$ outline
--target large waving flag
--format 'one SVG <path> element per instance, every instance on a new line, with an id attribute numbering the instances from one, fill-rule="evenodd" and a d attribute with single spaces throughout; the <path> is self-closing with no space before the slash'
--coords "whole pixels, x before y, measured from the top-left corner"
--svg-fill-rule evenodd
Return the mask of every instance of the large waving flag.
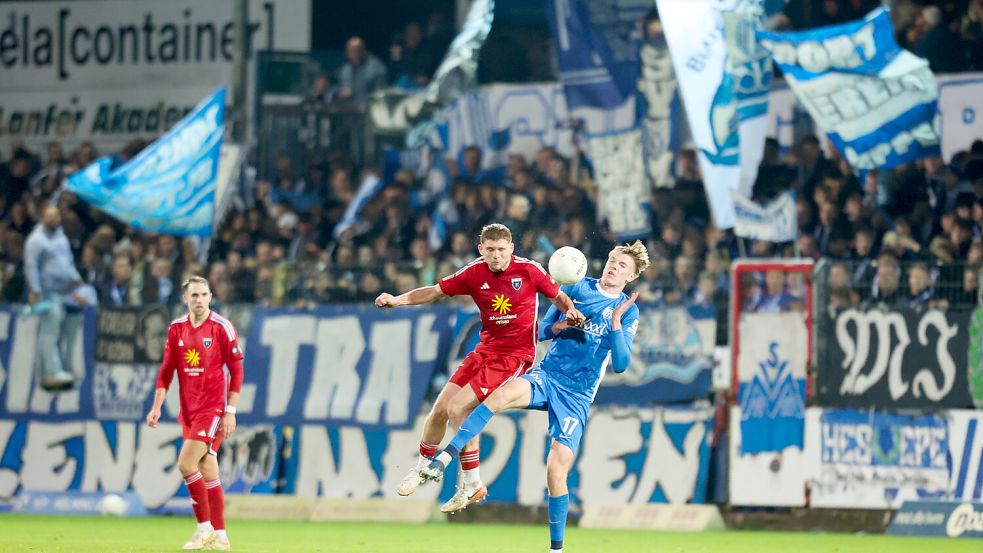
<path id="1" fill-rule="evenodd" d="M 881 7 L 858 21 L 799 32 L 778 33 L 757 32 L 761 42 L 772 54 L 793 90 L 813 118 L 855 170 L 865 170 L 892 167 L 924 157 L 940 155 L 939 134 L 934 122 L 937 109 L 938 87 L 926 61 L 900 48 L 893 38 L 893 27 L 887 12 Z"/>
<path id="2" fill-rule="evenodd" d="M 633 36 L 642 18 L 652 5 L 650 0 L 620 3 L 614 7 L 609 0 L 547 0 L 547 8 L 560 74 L 569 109 L 587 107 L 608 109 L 618 107 L 635 94 L 635 81 L 639 74 L 638 40 Z"/>
<path id="3" fill-rule="evenodd" d="M 656 0 L 695 145 L 708 198 L 717 228 L 732 228 L 735 218 L 732 194 L 735 190 L 749 197 L 757 172 L 757 166 L 762 156 L 766 125 L 765 117 L 767 93 L 770 86 L 770 63 L 755 41 L 753 30 L 763 24 L 770 4 L 762 0 Z"/>
<path id="4" fill-rule="evenodd" d="M 214 213 L 215 190 L 224 125 L 225 88 L 222 87 L 199 105 L 165 134 L 126 163 L 113 169 L 113 159 L 105 156 L 67 179 L 67 189 L 85 201 L 130 226 L 148 232 L 206 237 L 211 236 Z"/>

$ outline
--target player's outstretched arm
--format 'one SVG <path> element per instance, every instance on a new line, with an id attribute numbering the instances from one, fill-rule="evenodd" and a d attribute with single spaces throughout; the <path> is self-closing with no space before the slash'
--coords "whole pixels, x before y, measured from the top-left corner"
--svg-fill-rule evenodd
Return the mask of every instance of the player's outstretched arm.
<path id="1" fill-rule="evenodd" d="M 395 307 L 407 305 L 418 305 L 432 302 L 444 296 L 444 294 L 438 285 L 417 288 L 406 293 L 397 296 L 387 293 L 383 293 L 378 296 L 375 301 L 375 305 L 380 308 Z"/>
<path id="2" fill-rule="evenodd" d="M 556 297 L 550 300 L 560 311 L 566 315 L 566 318 L 570 325 L 575 326 L 582 324 L 584 321 L 584 315 L 575 307 L 573 302 L 567 294 L 561 290 Z"/>

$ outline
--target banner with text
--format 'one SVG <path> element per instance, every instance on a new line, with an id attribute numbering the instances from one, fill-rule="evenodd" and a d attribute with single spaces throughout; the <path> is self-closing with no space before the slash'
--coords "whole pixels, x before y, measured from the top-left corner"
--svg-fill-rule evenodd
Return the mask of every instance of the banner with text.
<path id="1" fill-rule="evenodd" d="M 957 501 L 983 501 L 983 411 L 975 410 L 950 410 L 946 412 L 949 437 L 949 450 L 951 461 L 950 493 L 947 497 Z"/>
<path id="2" fill-rule="evenodd" d="M 88 203 L 130 226 L 147 232 L 208 237 L 212 234 L 215 209 L 215 192 L 224 128 L 225 93 L 224 86 L 204 100 L 180 122 L 130 160 L 117 167 L 114 158 L 103 157 L 68 178 L 66 188 Z"/>
<path id="3" fill-rule="evenodd" d="M 4 78 L 0 79 L 0 145 L 5 150 L 13 140 L 24 140 L 30 148 L 40 149 L 50 141 L 62 141 L 69 149 L 91 140 L 102 151 L 112 150 L 135 138 L 150 138 L 160 135 L 180 119 L 203 97 L 220 86 L 231 86 L 235 53 L 234 2 L 183 0 L 160 2 L 152 0 L 62 0 L 39 2 L 0 2 L 0 31 L 3 46 L 0 61 Z M 247 45 L 250 53 L 265 49 L 308 51 L 311 45 L 311 9 L 309 0 L 250 0 Z M 247 55 L 252 75 L 253 54 Z"/>
<path id="4" fill-rule="evenodd" d="M 788 82 L 812 117 L 855 170 L 866 170 L 889 168 L 941 153 L 939 133 L 934 121 L 937 112 L 938 88 L 927 61 L 899 47 L 894 38 L 894 29 L 886 10 L 879 8 L 858 21 L 805 31 L 778 33 L 759 31 L 758 36 L 761 42 L 772 54 Z"/>
<path id="5" fill-rule="evenodd" d="M 880 412 L 828 409 L 810 409 L 808 414 L 807 449 L 811 454 L 806 459 L 810 464 L 811 506 L 827 508 L 899 509 L 905 500 L 941 498 L 948 494 L 950 475 L 948 458 L 949 448 L 947 424 L 943 417 L 935 414 L 917 415 L 898 415 Z"/>
<path id="6" fill-rule="evenodd" d="M 181 432 L 178 423 L 164 423 L 154 430 L 139 422 L 19 422 L 0 420 L 0 498 L 9 498 L 21 491 L 136 491 L 150 510 L 188 509 L 189 503 L 177 463 Z M 396 484 L 416 462 L 418 441 L 425 417 L 414 416 L 415 425 L 405 430 L 374 430 L 306 424 L 290 430 L 271 425 L 241 426 L 219 453 L 221 476 L 227 491 L 242 493 L 269 493 L 275 489 L 282 493 L 339 498 L 396 497 Z M 582 447 L 571 473 L 572 495 L 582 503 L 704 503 L 706 499 L 713 420 L 712 408 L 598 409 L 591 414 Z M 482 435 L 482 473 L 493 501 L 542 506 L 546 497 L 547 414 L 532 410 L 495 416 Z M 455 492 L 455 477 L 450 476 L 440 485 L 423 485 L 413 497 L 445 500 Z"/>
<path id="7" fill-rule="evenodd" d="M 405 428 L 413 423 L 444 353 L 449 345 L 451 307 L 431 306 L 426 308 L 382 311 L 372 305 L 333 305 L 303 311 L 284 309 L 256 309 L 250 332 L 244 367 L 247 383 L 254 383 L 252 409 L 239 407 L 240 419 L 246 423 L 300 424 L 306 421 L 372 427 Z"/>
<path id="8" fill-rule="evenodd" d="M 761 205 L 734 191 L 733 196 L 735 215 L 734 233 L 738 236 L 754 240 L 764 240 L 774 242 L 785 242 L 797 240 L 798 230 L 796 203 L 791 193 L 785 192 L 766 205 Z"/>
<path id="9" fill-rule="evenodd" d="M 969 392 L 968 375 L 969 330 L 971 311 L 918 311 L 905 308 L 887 310 L 850 308 L 836 312 L 833 321 L 822 328 L 832 328 L 834 335 L 828 337 L 827 362 L 822 362 L 817 377 L 819 404 L 832 407 L 919 408 L 971 408 L 973 404 Z"/>

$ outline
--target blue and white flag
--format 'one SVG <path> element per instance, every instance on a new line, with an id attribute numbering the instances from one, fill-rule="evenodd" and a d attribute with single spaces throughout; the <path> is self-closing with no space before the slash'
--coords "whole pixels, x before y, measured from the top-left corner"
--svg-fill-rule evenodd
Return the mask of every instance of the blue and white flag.
<path id="1" fill-rule="evenodd" d="M 795 201 L 792 195 L 788 191 L 782 194 L 767 205 L 763 206 L 735 192 L 733 196 L 735 215 L 734 233 L 738 236 L 755 240 L 764 240 L 774 242 L 785 242 L 797 240 L 798 232 L 797 215 Z"/>
<path id="2" fill-rule="evenodd" d="M 212 232 L 216 180 L 224 127 L 225 91 L 224 86 L 199 105 L 165 134 L 123 165 L 113 169 L 113 159 L 102 157 L 83 170 L 70 176 L 67 181 L 67 189 L 85 201 L 130 226 L 147 232 L 208 237 Z"/>
<path id="3" fill-rule="evenodd" d="M 368 174 L 362 181 L 353 199 L 349 204 L 333 231 L 334 238 L 339 238 L 343 232 L 355 226 L 361 221 L 360 217 L 360 213 L 367 203 L 371 200 L 383 189 L 384 185 L 382 180 L 378 175 L 372 174 Z M 356 234 L 358 234 L 361 229 L 356 228 Z"/>
<path id="4" fill-rule="evenodd" d="M 765 2 L 761 0 L 656 0 L 686 111 L 693 140 L 697 148 L 700 167 L 716 226 L 724 230 L 734 225 L 734 210 L 731 192 L 736 190 L 749 197 L 762 153 L 766 125 L 765 106 L 770 79 L 765 61 L 753 41 L 748 40 L 751 28 L 764 24 Z M 728 28 L 733 36 L 727 40 Z"/>
<path id="5" fill-rule="evenodd" d="M 806 369 L 808 345 L 808 331 L 803 314 L 798 312 L 742 314 L 740 322 L 740 347 L 737 361 L 738 399 L 741 416 L 740 426 L 741 438 L 740 450 L 742 454 L 754 454 L 764 452 L 780 452 L 789 447 L 803 449 L 806 403 Z"/>
<path id="6" fill-rule="evenodd" d="M 859 171 L 893 167 L 925 157 L 940 155 L 939 134 L 934 122 L 937 109 L 938 87 L 926 60 L 900 48 L 894 40 L 894 30 L 887 12 L 878 8 L 859 21 L 800 32 L 776 33 L 758 31 L 759 40 L 772 54 L 793 89 L 812 117 L 854 169 Z"/>
<path id="7" fill-rule="evenodd" d="M 635 93 L 635 81 L 639 73 L 638 40 L 636 36 L 639 23 L 652 6 L 651 0 L 547 0 L 548 17 L 560 71 L 559 77 L 563 85 L 569 108 L 574 109 L 579 107 L 612 108 L 620 106 Z"/>

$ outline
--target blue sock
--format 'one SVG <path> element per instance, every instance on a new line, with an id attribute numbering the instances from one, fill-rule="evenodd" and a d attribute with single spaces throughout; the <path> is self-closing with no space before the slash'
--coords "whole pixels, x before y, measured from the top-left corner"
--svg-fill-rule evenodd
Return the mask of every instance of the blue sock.
<path id="1" fill-rule="evenodd" d="M 468 442 L 482 431 L 494 414 L 492 411 L 483 404 L 479 404 L 462 424 L 460 428 L 444 451 L 453 457 L 457 456 L 460 451 Z"/>
<path id="2" fill-rule="evenodd" d="M 548 501 L 549 529 L 550 529 L 551 549 L 557 550 L 562 549 L 565 528 L 567 517 L 569 502 L 569 494 L 565 494 L 557 497 L 549 496 Z"/>

